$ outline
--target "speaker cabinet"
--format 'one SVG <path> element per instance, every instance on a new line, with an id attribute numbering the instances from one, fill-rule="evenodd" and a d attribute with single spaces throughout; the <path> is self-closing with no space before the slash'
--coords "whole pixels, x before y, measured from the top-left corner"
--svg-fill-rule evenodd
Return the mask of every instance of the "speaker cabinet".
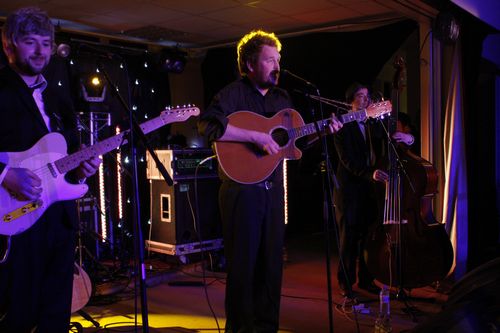
<path id="1" fill-rule="evenodd" d="M 220 182 L 216 177 L 197 180 L 198 204 L 196 208 L 195 191 L 195 180 L 185 180 L 177 182 L 172 186 L 168 186 L 164 180 L 150 180 L 151 206 L 151 230 L 150 239 L 147 243 L 148 247 L 153 250 L 163 247 L 165 249 L 156 251 L 171 254 L 176 254 L 175 247 L 184 244 L 196 244 L 222 238 L 222 228 L 218 206 L 218 191 Z M 199 222 L 195 223 L 195 216 L 199 216 Z M 200 210 L 197 215 L 196 209 Z"/>

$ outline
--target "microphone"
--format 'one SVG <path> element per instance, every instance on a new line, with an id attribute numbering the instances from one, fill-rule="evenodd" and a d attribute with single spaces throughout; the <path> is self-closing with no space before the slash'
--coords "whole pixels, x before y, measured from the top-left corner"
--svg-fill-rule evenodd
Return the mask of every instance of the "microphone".
<path id="1" fill-rule="evenodd" d="M 299 76 L 285 69 L 281 69 L 281 75 L 286 77 L 287 76 L 293 77 L 295 79 L 302 82 L 306 85 L 316 88 L 315 84 L 314 84 Z"/>
<path id="2" fill-rule="evenodd" d="M 71 52 L 71 47 L 67 44 L 62 43 L 57 46 L 56 53 L 59 57 L 64 58 L 68 57 Z"/>

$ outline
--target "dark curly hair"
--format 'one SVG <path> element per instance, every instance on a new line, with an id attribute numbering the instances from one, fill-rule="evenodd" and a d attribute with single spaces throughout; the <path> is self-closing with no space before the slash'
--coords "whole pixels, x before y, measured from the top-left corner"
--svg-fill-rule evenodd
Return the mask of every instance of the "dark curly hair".
<path id="1" fill-rule="evenodd" d="M 258 55 L 261 50 L 263 45 L 266 45 L 277 48 L 278 52 L 281 50 L 281 44 L 279 40 L 274 33 L 270 33 L 260 30 L 256 30 L 250 32 L 241 38 L 237 46 L 238 67 L 241 75 L 248 74 L 247 61 L 253 62 L 256 61 Z"/>
<path id="2" fill-rule="evenodd" d="M 52 41 L 54 41 L 54 26 L 50 20 L 46 12 L 36 7 L 26 7 L 17 10 L 8 16 L 2 30 L 2 41 L 4 49 L 10 48 L 11 49 L 14 43 L 20 38 L 29 34 L 35 34 L 43 36 L 50 36 Z"/>
<path id="3" fill-rule="evenodd" d="M 345 94 L 346 102 L 348 103 L 352 103 L 357 92 L 360 90 L 365 88 L 366 89 L 370 92 L 370 88 L 366 85 L 358 82 L 354 82 L 348 87 Z"/>

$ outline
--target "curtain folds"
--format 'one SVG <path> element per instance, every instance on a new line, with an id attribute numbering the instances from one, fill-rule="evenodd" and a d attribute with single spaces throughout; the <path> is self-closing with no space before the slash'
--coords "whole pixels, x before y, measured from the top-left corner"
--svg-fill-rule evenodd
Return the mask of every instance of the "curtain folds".
<path id="1" fill-rule="evenodd" d="M 459 279 L 466 273 L 467 269 L 468 237 L 468 208 L 467 185 L 467 171 L 464 120 L 463 87 L 461 56 L 461 46 L 459 42 L 454 47 L 452 58 L 452 69 L 450 75 L 450 83 L 445 110 L 443 145 L 445 173 L 445 182 L 443 198 L 443 221 L 450 238 L 455 254 L 454 261 L 451 271 L 455 270 L 455 278 Z"/>

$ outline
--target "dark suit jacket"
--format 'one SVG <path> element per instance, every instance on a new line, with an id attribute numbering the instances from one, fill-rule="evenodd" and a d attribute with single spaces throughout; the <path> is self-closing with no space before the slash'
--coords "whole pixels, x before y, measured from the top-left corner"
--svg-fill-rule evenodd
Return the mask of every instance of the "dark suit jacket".
<path id="1" fill-rule="evenodd" d="M 343 223 L 366 226 L 372 223 L 375 217 L 377 208 L 376 185 L 372 177 L 376 167 L 370 164 L 370 146 L 365 140 L 357 122 L 346 123 L 343 128 L 334 136 L 334 142 L 338 157 L 337 178 L 339 187 L 335 192 L 335 201 L 338 219 Z M 380 146 L 376 135 L 377 131 L 374 131 L 373 124 L 367 124 L 367 136 L 370 130 L 375 158 L 377 158 L 378 153 L 376 147 Z"/>
<path id="2" fill-rule="evenodd" d="M 29 149 L 41 138 L 49 132 L 33 98 L 32 93 L 20 76 L 8 66 L 0 69 L 0 152 L 20 152 Z M 65 136 L 70 151 L 76 149 L 78 142 L 76 127 L 76 119 L 70 98 L 61 92 L 56 90 L 49 85 L 43 92 L 43 97 L 45 105 L 45 110 L 50 117 L 53 130 L 60 132 Z M 66 212 L 64 220 L 71 225 L 77 224 L 75 203 L 71 201 L 53 204 L 50 210 L 62 209 Z M 0 162 L 0 173 L 5 166 Z"/>

